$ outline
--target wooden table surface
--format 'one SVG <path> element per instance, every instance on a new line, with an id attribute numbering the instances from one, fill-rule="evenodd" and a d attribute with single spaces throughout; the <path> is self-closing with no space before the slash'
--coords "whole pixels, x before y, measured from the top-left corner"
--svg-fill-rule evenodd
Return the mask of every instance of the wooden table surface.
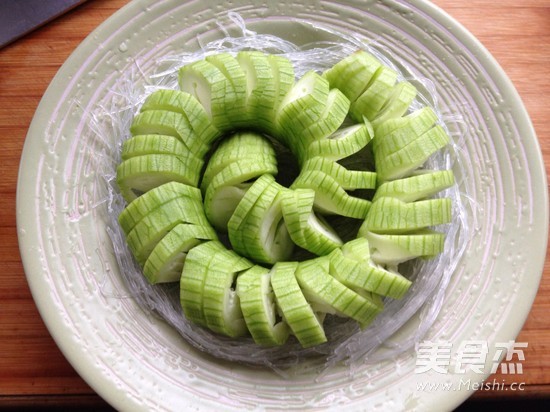
<path id="1" fill-rule="evenodd" d="M 23 38 L 0 50 L 0 134 L 2 143 L 0 153 L 0 408 L 18 408 L 27 406 L 84 409 L 108 409 L 108 407 L 78 375 L 65 359 L 48 333 L 35 306 L 27 284 L 18 249 L 15 213 L 15 202 L 18 167 L 27 130 L 39 101 L 56 72 L 81 41 L 96 27 L 127 2 L 127 0 L 89 0 L 88 2 Z M 436 0 L 435 2 L 472 32 L 489 50 L 502 66 L 517 88 L 533 121 L 548 169 L 550 162 L 550 28 L 550 0 L 517 0 Z M 529 344 L 523 364 L 524 373 L 515 377 L 526 384 L 523 391 L 485 391 L 476 393 L 465 405 L 503 398 L 509 401 L 537 398 L 550 399 L 550 265 L 547 260 L 537 297 L 528 319 L 517 340 Z M 499 382 L 507 376 L 496 376 Z"/>

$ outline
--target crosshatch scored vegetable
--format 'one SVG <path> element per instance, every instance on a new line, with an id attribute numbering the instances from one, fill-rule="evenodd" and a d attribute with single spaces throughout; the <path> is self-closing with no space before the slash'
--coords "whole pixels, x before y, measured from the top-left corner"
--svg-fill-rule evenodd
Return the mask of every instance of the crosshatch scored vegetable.
<path id="1" fill-rule="evenodd" d="M 127 205 L 118 218 L 130 249 L 150 283 L 179 282 L 181 307 L 188 320 L 218 333 L 233 337 L 250 335 L 259 346 L 283 345 L 292 335 L 306 348 L 328 341 L 322 324 L 327 315 L 352 318 L 365 329 L 383 309 L 384 299 L 402 299 L 412 282 L 397 271 L 399 263 L 416 258 L 430 259 L 443 251 L 445 234 L 433 228 L 452 221 L 451 199 L 433 196 L 455 184 L 452 170 L 427 170 L 422 168 L 428 159 L 451 141 L 431 108 L 410 109 L 417 89 L 367 51 L 361 50 L 349 55 L 323 73 L 310 71 L 296 81 L 293 66 L 285 57 L 256 51 L 216 54 L 182 67 L 178 74 L 179 90 L 165 89 L 150 93 L 130 127 L 131 138 L 123 143 L 121 162 L 117 168 L 117 183 Z M 275 141 L 285 146 L 294 155 L 299 171 L 290 185 L 280 184 Z M 345 238 L 330 220 L 335 217 L 353 222 L 355 229 L 351 239 Z M 355 171 L 344 167 L 344 161 L 356 157 L 363 166 Z"/>

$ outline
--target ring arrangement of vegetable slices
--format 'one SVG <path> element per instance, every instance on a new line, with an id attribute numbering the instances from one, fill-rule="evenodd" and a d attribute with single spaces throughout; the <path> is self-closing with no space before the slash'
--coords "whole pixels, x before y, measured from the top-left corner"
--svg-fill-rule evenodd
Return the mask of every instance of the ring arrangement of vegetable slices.
<path id="1" fill-rule="evenodd" d="M 179 69 L 179 90 L 165 89 L 150 93 L 130 126 L 131 138 L 124 142 L 116 176 L 121 194 L 128 203 L 118 218 L 129 248 L 150 284 L 179 282 L 180 302 L 185 317 L 194 324 L 232 338 L 250 335 L 259 346 L 282 346 L 292 335 L 305 349 L 328 341 L 323 325 L 328 316 L 354 319 L 361 328 L 366 328 L 382 310 L 387 299 L 401 299 L 411 287 L 411 281 L 398 272 L 398 265 L 413 258 L 431 259 L 442 252 L 446 235 L 433 227 L 451 222 L 451 199 L 433 196 L 454 185 L 453 171 L 421 169 L 430 157 L 447 145 L 450 140 L 432 108 L 410 109 L 417 89 L 408 81 L 398 81 L 399 74 L 362 49 L 350 55 L 323 73 L 311 71 L 295 81 L 294 67 L 285 57 L 254 51 L 212 54 Z M 278 181 L 279 161 L 273 142 L 284 145 L 294 155 L 300 171 L 287 188 Z M 354 223 L 355 233 L 340 233 L 337 219 L 346 219 Z M 363 166 L 355 170 L 344 166 L 349 159 Z M 362 161 L 366 150 L 375 162 Z"/>

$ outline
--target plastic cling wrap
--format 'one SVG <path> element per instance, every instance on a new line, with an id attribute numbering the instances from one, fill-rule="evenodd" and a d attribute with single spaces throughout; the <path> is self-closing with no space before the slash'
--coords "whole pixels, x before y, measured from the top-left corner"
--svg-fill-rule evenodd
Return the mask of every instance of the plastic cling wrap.
<path id="1" fill-rule="evenodd" d="M 412 287 L 402 300 L 386 299 L 384 310 L 368 328 L 361 331 L 354 321 L 333 317 L 328 317 L 324 324 L 328 343 L 304 350 L 297 341 L 291 340 L 281 347 L 266 348 L 258 346 L 251 338 L 228 339 L 185 320 L 179 301 L 179 284 L 150 285 L 142 274 L 141 269 L 132 257 L 117 219 L 125 204 L 116 186 L 115 178 L 122 142 L 129 137 L 129 127 L 145 98 L 153 91 L 162 88 L 177 88 L 177 72 L 181 66 L 215 53 L 254 50 L 283 55 L 294 64 L 297 79 L 310 70 L 321 72 L 356 50 L 363 48 L 400 73 L 400 79 L 413 82 L 420 92 L 409 110 L 428 105 L 434 108 L 444 128 L 450 122 L 460 125 L 460 119 L 439 110 L 436 92 L 429 79 L 415 77 L 405 66 L 393 61 L 390 54 L 375 44 L 357 36 L 343 34 L 321 26 L 314 26 L 318 30 L 328 32 L 339 41 L 312 43 L 299 47 L 274 35 L 260 34 L 248 30 L 238 14 L 229 14 L 230 19 L 240 28 L 242 35 L 235 37 L 227 33 L 224 38 L 204 44 L 199 51 L 165 57 L 156 62 L 158 69 L 152 76 L 144 77 L 139 68 L 129 73 L 124 73 L 118 81 L 112 94 L 90 117 L 90 127 L 101 141 L 110 141 L 105 136 L 117 135 L 118 145 L 115 157 L 105 156 L 100 176 L 108 182 L 108 195 L 106 199 L 109 220 L 108 229 L 121 274 L 128 290 L 128 297 L 134 298 L 144 310 L 155 313 L 176 329 L 191 345 L 213 356 L 232 361 L 269 367 L 282 374 L 290 367 L 308 359 L 319 371 L 344 362 L 351 366 L 357 362 L 376 362 L 389 359 L 412 349 L 434 323 L 442 304 L 446 287 L 465 248 L 470 231 L 466 217 L 471 206 L 460 188 L 461 182 L 441 194 L 453 200 L 453 222 L 444 226 L 446 241 L 444 253 L 429 261 L 417 260 L 400 265 L 399 271 L 413 281 Z M 425 167 L 431 169 L 453 169 L 459 179 L 467 174 L 460 161 L 460 135 L 449 133 L 452 141 L 448 148 L 434 156 Z M 404 330 L 403 326 L 409 323 L 416 325 Z"/>

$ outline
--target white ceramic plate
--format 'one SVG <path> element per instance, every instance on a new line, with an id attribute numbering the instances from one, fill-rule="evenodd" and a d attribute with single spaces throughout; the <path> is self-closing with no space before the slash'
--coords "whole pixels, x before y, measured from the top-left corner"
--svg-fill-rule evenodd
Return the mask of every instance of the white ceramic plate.
<path id="1" fill-rule="evenodd" d="M 545 175 L 540 151 L 531 123 L 513 86 L 491 56 L 468 32 L 438 8 L 422 0 L 409 4 L 395 1 L 364 2 L 357 0 L 276 2 L 255 6 L 240 0 L 219 4 L 208 0 L 186 2 L 137 0 L 118 12 L 87 38 L 62 67 L 43 98 L 28 133 L 21 164 L 17 202 L 19 238 L 26 274 L 39 310 L 60 348 L 82 377 L 113 406 L 121 410 L 240 410 L 257 407 L 295 409 L 334 407 L 356 410 L 453 409 L 471 393 L 465 387 L 452 391 L 418 391 L 418 382 L 449 382 L 457 385 L 461 379 L 478 381 L 486 377 L 472 372 L 461 374 L 415 373 L 416 352 L 410 351 L 387 363 L 354 365 L 353 374 L 346 367 L 333 369 L 319 381 L 307 373 L 284 379 L 274 373 L 216 360 L 195 350 L 163 322 L 140 309 L 124 288 L 106 231 L 105 187 L 97 175 L 99 154 L 108 155 L 116 148 L 110 142 L 98 140 L 90 130 L 86 115 L 94 109 L 122 75 L 138 67 L 146 74 L 154 71 L 156 57 L 198 48 L 198 41 L 222 36 L 216 20 L 227 22 L 227 9 L 238 11 L 252 29 L 281 36 L 298 42 L 315 39 L 318 33 L 293 18 L 320 23 L 374 39 L 396 58 L 433 82 L 443 113 L 463 119 L 455 125 L 464 163 L 473 167 L 459 182 L 474 206 L 468 219 L 474 234 L 447 290 L 440 315 L 425 338 L 458 343 L 470 340 L 485 340 L 492 352 L 495 343 L 514 339 L 523 324 L 536 293 L 546 250 L 548 207 Z"/>

